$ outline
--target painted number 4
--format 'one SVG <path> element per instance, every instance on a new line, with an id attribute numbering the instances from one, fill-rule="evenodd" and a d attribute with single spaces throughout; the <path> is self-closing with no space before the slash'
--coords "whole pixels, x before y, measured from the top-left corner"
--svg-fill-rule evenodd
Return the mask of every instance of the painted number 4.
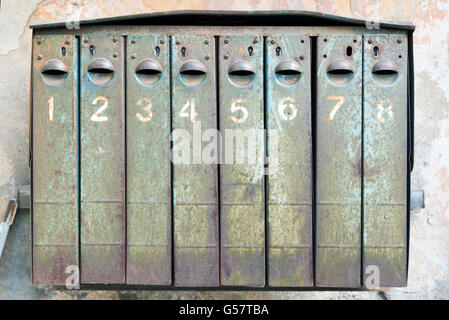
<path id="1" fill-rule="evenodd" d="M 194 98 L 190 98 L 184 105 L 182 109 L 181 108 L 180 116 L 184 118 L 189 118 L 190 116 L 190 121 L 193 122 L 195 122 L 195 118 L 199 117 L 198 116 L 198 114 L 196 111 Z M 190 114 L 189 112 L 190 110 Z"/>

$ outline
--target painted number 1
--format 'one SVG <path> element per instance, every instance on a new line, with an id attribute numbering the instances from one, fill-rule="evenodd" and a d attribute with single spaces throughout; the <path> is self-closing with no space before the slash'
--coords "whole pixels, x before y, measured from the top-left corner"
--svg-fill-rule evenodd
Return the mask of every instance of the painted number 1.
<path id="1" fill-rule="evenodd" d="M 55 121 L 54 120 L 54 98 L 53 95 L 48 101 L 49 107 L 48 114 L 50 123 L 51 122 Z"/>

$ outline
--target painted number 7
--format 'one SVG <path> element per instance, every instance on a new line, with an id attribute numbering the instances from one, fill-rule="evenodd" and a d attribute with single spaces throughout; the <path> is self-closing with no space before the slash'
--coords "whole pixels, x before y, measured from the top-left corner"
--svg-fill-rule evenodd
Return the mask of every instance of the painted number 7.
<path id="1" fill-rule="evenodd" d="M 328 119 L 329 121 L 333 121 L 335 116 L 338 111 L 342 106 L 346 99 L 344 96 L 330 96 L 328 99 L 331 101 L 338 101 L 332 109 L 330 113 L 329 114 Z"/>

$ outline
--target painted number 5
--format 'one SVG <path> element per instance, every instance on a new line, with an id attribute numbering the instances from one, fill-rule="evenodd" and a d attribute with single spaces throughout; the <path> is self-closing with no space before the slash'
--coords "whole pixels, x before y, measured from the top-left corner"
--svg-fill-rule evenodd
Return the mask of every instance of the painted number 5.
<path id="1" fill-rule="evenodd" d="M 238 105 L 236 104 L 241 104 L 246 102 L 246 100 L 244 99 L 234 99 L 231 105 L 231 112 L 234 113 L 240 110 L 243 115 L 243 117 L 239 118 L 233 117 L 235 116 L 230 116 L 230 118 L 233 122 L 238 123 L 242 123 L 246 121 L 248 117 L 248 110 L 244 107 L 242 105 Z"/>
<path id="2" fill-rule="evenodd" d="M 97 96 L 92 102 L 93 105 L 97 105 L 98 101 L 102 100 L 103 101 L 103 105 L 90 117 L 91 121 L 99 122 L 103 122 L 108 120 L 108 118 L 107 116 L 103 116 L 99 115 L 108 107 L 108 98 L 107 98 L 103 96 Z"/>

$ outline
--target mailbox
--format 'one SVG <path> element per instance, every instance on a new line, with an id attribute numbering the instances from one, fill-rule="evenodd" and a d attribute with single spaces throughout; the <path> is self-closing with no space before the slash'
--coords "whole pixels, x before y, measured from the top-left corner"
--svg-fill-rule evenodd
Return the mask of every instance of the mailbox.
<path id="1" fill-rule="evenodd" d="M 34 25 L 32 64 L 31 144 L 32 184 L 32 276 L 34 284 L 67 285 L 126 285 L 226 289 L 237 288 L 357 288 L 398 287 L 407 285 L 410 177 L 413 164 L 413 24 L 381 22 L 376 30 L 368 21 L 294 11 L 262 12 L 174 12 L 81 21 L 81 29 L 69 29 L 59 22 Z"/>

